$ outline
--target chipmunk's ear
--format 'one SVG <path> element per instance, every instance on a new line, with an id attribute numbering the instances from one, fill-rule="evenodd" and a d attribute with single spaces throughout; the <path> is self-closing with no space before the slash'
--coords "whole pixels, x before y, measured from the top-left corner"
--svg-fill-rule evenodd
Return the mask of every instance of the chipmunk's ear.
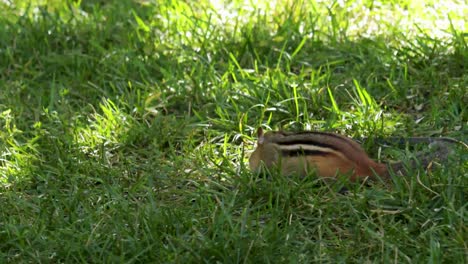
<path id="1" fill-rule="evenodd" d="M 257 130 L 258 144 L 263 144 L 264 140 L 264 135 L 263 130 L 260 126 Z"/>

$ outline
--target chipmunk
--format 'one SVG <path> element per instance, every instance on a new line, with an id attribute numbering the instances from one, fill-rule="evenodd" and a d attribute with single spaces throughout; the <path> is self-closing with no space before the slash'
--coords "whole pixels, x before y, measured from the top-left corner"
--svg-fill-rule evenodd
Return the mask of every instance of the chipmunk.
<path id="1" fill-rule="evenodd" d="M 379 163 L 371 159 L 360 145 L 355 141 L 349 138 L 335 133 L 306 131 L 302 132 L 290 132 L 272 131 L 264 134 L 262 128 L 259 128 L 257 132 L 258 138 L 257 147 L 251 155 L 249 159 L 249 166 L 252 171 L 256 172 L 260 170 L 263 163 L 267 170 L 278 166 L 282 175 L 286 175 L 297 174 L 303 176 L 314 170 L 319 177 L 330 177 L 334 178 L 339 174 L 349 174 L 351 181 L 363 180 L 367 177 L 374 178 L 379 177 L 387 181 L 391 176 L 390 172 L 406 174 L 405 166 L 403 162 L 390 163 Z M 428 154 L 416 156 L 422 166 L 426 167 L 435 159 L 446 160 L 451 149 L 448 145 L 451 143 L 460 143 L 467 147 L 465 143 L 449 138 L 410 138 L 409 141 L 413 143 L 431 143 L 439 148 Z M 417 166 L 418 162 L 413 162 L 408 165 L 411 167 Z"/>

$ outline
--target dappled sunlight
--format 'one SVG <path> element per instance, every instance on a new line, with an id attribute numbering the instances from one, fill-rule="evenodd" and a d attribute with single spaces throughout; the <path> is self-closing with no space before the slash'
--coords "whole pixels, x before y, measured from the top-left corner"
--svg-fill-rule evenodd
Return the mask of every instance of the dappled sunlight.
<path id="1" fill-rule="evenodd" d="M 346 14 L 353 14 L 349 20 L 343 19 L 337 19 L 346 24 L 339 24 L 340 28 L 347 29 L 348 35 L 352 37 L 368 37 L 391 34 L 396 31 L 404 31 L 406 38 L 412 38 L 423 33 L 435 38 L 441 38 L 446 39 L 451 37 L 452 25 L 454 30 L 463 31 L 465 26 L 464 15 L 465 4 L 464 1 L 431 1 L 433 3 L 426 3 L 430 1 L 408 1 L 402 5 L 398 5 L 388 1 L 374 1 L 370 4 L 364 0 L 356 1 L 336 1 L 331 10 L 338 9 L 344 9 Z M 328 10 L 324 10 L 320 15 L 327 16 Z M 329 3 L 328 1 L 317 1 L 323 5 Z"/>
<path id="2" fill-rule="evenodd" d="M 225 29 L 232 30 L 237 26 L 251 23 L 259 22 L 257 19 L 273 14 L 278 7 L 279 9 L 279 4 L 285 4 L 287 1 L 276 0 L 272 1 L 263 0 L 254 2 L 250 1 L 240 1 L 238 0 L 234 1 L 212 0 L 208 0 L 212 7 L 212 10 L 207 13 L 213 15 L 215 23 L 226 26 Z M 262 22 L 273 22 L 271 17 Z"/>
<path id="3" fill-rule="evenodd" d="M 213 21 L 219 25 L 223 25 L 225 30 L 233 30 L 240 25 L 262 22 L 265 26 L 277 30 L 278 15 L 283 16 L 291 15 L 290 19 L 298 19 L 297 22 L 301 24 L 308 23 L 299 19 L 299 13 L 310 11 L 317 31 L 327 34 L 336 34 L 340 32 L 350 38 L 370 37 L 382 35 L 392 34 L 389 28 L 400 31 L 404 31 L 407 38 L 411 38 L 417 35 L 424 34 L 436 38 L 449 39 L 453 30 L 464 32 L 466 24 L 465 18 L 466 6 L 465 1 L 458 0 L 450 1 L 410 1 L 406 2 L 378 1 L 369 2 L 364 0 L 346 1 L 289 1 L 285 0 L 269 1 L 229 1 L 229 4 L 225 1 L 211 0 L 210 3 L 215 11 L 207 13 L 213 16 Z M 289 14 L 284 14 L 286 9 Z M 299 28 L 304 29 L 303 25 Z M 308 32 L 300 32 L 306 34 Z"/>
<path id="4" fill-rule="evenodd" d="M 7 0 L 0 0 L 0 9 L 8 9 L 16 13 L 20 16 L 30 17 L 35 20 L 42 18 L 48 13 L 54 13 L 59 15 L 63 19 L 69 19 L 73 18 L 75 19 L 84 18 L 88 15 L 79 8 L 78 2 L 57 0 L 13 0 L 15 1 Z M 12 16 L 6 16 L 7 19 L 12 19 Z M 71 8 L 73 12 L 69 12 Z"/>
<path id="5" fill-rule="evenodd" d="M 124 0 L 120 1 L 0 0 L 0 222 L 0 250 L 7 263 L 139 262 L 211 263 L 316 262 L 408 262 L 460 263 L 465 257 L 463 236 L 464 220 L 459 213 L 463 208 L 465 164 L 453 159 L 426 172 L 418 168 L 387 186 L 365 182 L 353 185 L 346 179 L 330 185 L 314 177 L 285 177 L 277 173 L 266 177 L 249 171 L 248 158 L 258 143 L 256 129 L 294 131 L 309 130 L 335 132 L 357 139 L 368 138 L 363 144 L 373 157 L 403 157 L 402 146 L 381 148 L 373 139 L 390 136 L 404 137 L 419 136 L 466 138 L 463 130 L 466 120 L 466 39 L 462 1 L 356 0 L 346 1 L 304 0 L 244 1 Z M 347 140 L 330 141 L 331 137 L 302 137 L 282 142 L 293 147 L 285 151 L 265 150 L 265 156 L 310 155 L 352 157 L 360 148 L 341 149 Z M 426 144 L 413 147 L 407 146 L 405 157 Z M 343 187 L 350 187 L 347 194 L 338 193 Z"/>
<path id="6" fill-rule="evenodd" d="M 8 187 L 13 184 L 20 182 L 29 178 L 35 166 L 34 163 L 40 160 L 36 142 L 40 137 L 41 124 L 37 122 L 33 129 L 34 129 L 36 135 L 31 138 L 25 136 L 23 132 L 16 127 L 16 121 L 13 113 L 9 109 L 0 113 L 0 186 L 4 187 Z"/>
<path id="7" fill-rule="evenodd" d="M 119 146 L 130 128 L 131 123 L 131 119 L 109 99 L 103 99 L 102 103 L 99 104 L 100 109 L 89 116 L 88 121 L 90 123 L 82 126 L 76 125 L 74 134 L 75 136 L 75 142 L 80 150 L 84 153 L 92 157 L 97 158 L 105 156 L 110 160 L 112 157 L 111 150 Z"/>
<path id="8" fill-rule="evenodd" d="M 346 1 L 303 1 L 278 0 L 272 1 L 258 1 L 236 0 L 232 1 L 206 0 L 196 4 L 180 1 L 175 1 L 170 5 L 162 5 L 154 21 L 146 22 L 133 13 L 142 30 L 147 32 L 153 30 L 153 25 L 163 23 L 166 28 L 177 27 L 183 39 L 199 38 L 204 35 L 219 32 L 212 27 L 222 27 L 222 32 L 230 32 L 235 36 L 239 34 L 238 29 L 246 25 L 260 23 L 274 31 L 283 25 L 278 23 L 285 18 L 291 19 L 302 25 L 297 28 L 304 30 L 304 25 L 312 21 L 315 26 L 314 31 L 320 32 L 326 35 L 341 34 L 351 38 L 362 37 L 369 37 L 389 34 L 389 28 L 405 32 L 407 39 L 422 34 L 436 38 L 447 39 L 451 37 L 452 30 L 463 32 L 467 29 L 465 19 L 466 5 L 465 1 L 459 0 L 445 1 L 441 0 L 425 1 L 371 1 L 362 0 Z M 2 0 L 0 4 L 21 14 L 27 14 L 33 16 L 41 16 L 41 8 L 51 12 L 59 12 L 63 18 L 82 19 L 88 17 L 87 13 L 81 9 L 79 2 L 67 4 L 63 1 L 14 1 Z M 310 21 L 301 21 L 304 12 L 310 12 Z M 150 1 L 134 1 L 144 6 L 150 6 Z M 164 36 L 167 32 L 159 31 L 161 39 L 170 37 Z M 193 23 L 192 17 L 198 17 L 197 24 Z M 308 32 L 300 32 L 304 34 L 312 34 L 311 28 Z M 63 12 L 68 9 L 73 12 Z M 175 36 L 171 36 L 173 42 Z"/>
<path id="9" fill-rule="evenodd" d="M 253 150 L 254 146 L 253 141 L 240 134 L 230 134 L 232 133 L 217 137 L 209 138 L 199 143 L 193 154 L 196 163 L 198 164 L 199 168 L 194 170 L 201 174 L 201 179 L 214 178 L 224 183 L 228 182 L 232 183 L 246 168 L 248 157 Z M 209 175 L 214 174 L 210 177 L 206 177 L 202 175 Z"/>

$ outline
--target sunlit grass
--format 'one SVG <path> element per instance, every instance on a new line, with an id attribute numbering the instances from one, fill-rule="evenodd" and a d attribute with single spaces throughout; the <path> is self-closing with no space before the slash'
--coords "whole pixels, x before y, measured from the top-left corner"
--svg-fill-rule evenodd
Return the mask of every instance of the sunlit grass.
<path id="1" fill-rule="evenodd" d="M 465 5 L 463 1 L 260 1 L 169 1 L 4 1 L 0 2 L 0 251 L 0 259 L 6 262 L 242 262 L 251 263 L 274 262 L 407 262 L 462 263 L 466 258 L 466 232 L 464 212 L 467 180 L 466 150 L 459 148 L 448 164 L 433 164 L 429 173 L 415 167 L 407 177 L 395 178 L 392 186 L 351 184 L 344 179 L 328 185 L 315 178 L 262 177 L 248 172 L 246 161 L 255 144 L 255 130 L 261 126 L 268 129 L 335 131 L 352 137 L 411 136 L 447 136 L 466 141 L 466 90 L 468 86 Z M 372 145 L 372 140 L 364 145 L 375 159 L 408 159 L 415 149 Z M 338 193 L 344 185 L 351 191 L 347 196 Z"/>

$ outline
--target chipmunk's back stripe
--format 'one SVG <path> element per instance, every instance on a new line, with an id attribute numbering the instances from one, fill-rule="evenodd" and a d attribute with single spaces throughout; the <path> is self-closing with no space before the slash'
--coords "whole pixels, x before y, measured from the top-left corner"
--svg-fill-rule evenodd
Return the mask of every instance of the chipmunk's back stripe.
<path id="1" fill-rule="evenodd" d="M 293 157 L 298 156 L 325 156 L 330 154 L 330 152 L 326 151 L 317 150 L 299 149 L 283 149 L 285 150 L 281 150 L 282 155 L 285 156 Z"/>
<path id="2" fill-rule="evenodd" d="M 275 143 L 281 145 L 306 144 L 310 144 L 339 151 L 341 151 L 345 148 L 349 147 L 358 153 L 362 153 L 363 151 L 362 147 L 356 142 L 351 139 L 341 135 L 333 133 L 316 131 L 302 131 L 294 133 L 282 132 L 278 134 L 285 136 L 271 141 Z M 338 144 L 325 143 L 329 140 L 323 140 L 328 137 L 331 140 L 340 143 Z M 314 137 L 317 136 L 318 138 Z"/>
<path id="3" fill-rule="evenodd" d="M 359 145 L 351 139 L 346 137 L 339 134 L 332 133 L 328 132 L 315 131 L 313 132 L 308 132 L 310 133 L 318 135 L 326 136 L 327 137 L 331 137 L 341 141 L 341 142 L 345 143 L 350 146 L 354 148 L 359 147 Z M 305 130 L 303 133 L 299 132 L 298 134 L 307 134 L 307 132 Z"/>
<path id="4" fill-rule="evenodd" d="M 328 144 L 314 140 L 308 139 L 302 139 L 292 140 L 288 139 L 288 141 L 282 141 L 274 142 L 277 144 L 283 146 L 302 145 L 311 145 L 323 148 L 326 148 L 334 150 L 338 150 L 339 148 L 333 145 L 329 144 Z"/>
<path id="5" fill-rule="evenodd" d="M 295 145 L 290 144 L 286 145 L 280 145 L 280 149 L 283 156 L 323 156 L 335 154 L 335 156 L 338 152 L 333 149 L 309 144 L 297 144 Z"/>

